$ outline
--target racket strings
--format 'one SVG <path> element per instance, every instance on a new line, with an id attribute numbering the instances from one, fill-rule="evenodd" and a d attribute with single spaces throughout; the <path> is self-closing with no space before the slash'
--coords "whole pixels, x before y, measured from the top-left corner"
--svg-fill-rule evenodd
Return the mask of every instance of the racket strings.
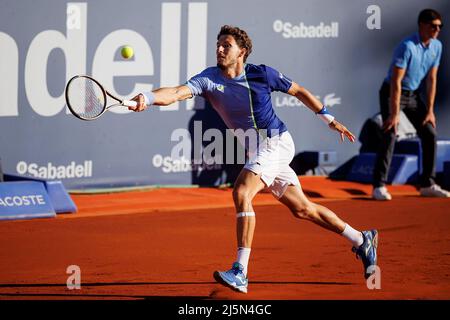
<path id="1" fill-rule="evenodd" d="M 70 104 L 75 113 L 77 113 L 80 117 L 85 118 L 95 118 L 99 116 L 104 110 L 106 102 L 104 94 L 101 88 L 98 84 L 93 81 L 85 77 L 81 77 L 76 79 L 71 83 L 71 87 L 69 91 L 69 98 Z"/>

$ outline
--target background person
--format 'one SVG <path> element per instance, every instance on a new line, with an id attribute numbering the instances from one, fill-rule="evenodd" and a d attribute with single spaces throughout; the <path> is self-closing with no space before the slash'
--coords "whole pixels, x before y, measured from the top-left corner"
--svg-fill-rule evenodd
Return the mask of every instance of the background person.
<path id="1" fill-rule="evenodd" d="M 391 200 L 391 196 L 386 187 L 389 169 L 391 162 L 395 144 L 397 126 L 400 120 L 400 110 L 402 110 L 414 126 L 421 141 L 422 149 L 422 164 L 423 170 L 420 179 L 420 195 L 430 197 L 450 197 L 450 193 L 440 188 L 435 182 L 436 136 L 436 120 L 434 112 L 434 107 L 438 69 L 442 51 L 442 44 L 437 38 L 443 25 L 441 15 L 433 9 L 425 9 L 420 12 L 418 19 L 418 31 L 405 39 L 396 47 L 388 73 L 382 85 L 379 93 L 381 114 L 383 119 L 383 133 L 375 164 L 373 178 L 373 198 L 377 200 Z M 424 79 L 426 83 L 426 101 L 422 101 L 418 88 Z"/>

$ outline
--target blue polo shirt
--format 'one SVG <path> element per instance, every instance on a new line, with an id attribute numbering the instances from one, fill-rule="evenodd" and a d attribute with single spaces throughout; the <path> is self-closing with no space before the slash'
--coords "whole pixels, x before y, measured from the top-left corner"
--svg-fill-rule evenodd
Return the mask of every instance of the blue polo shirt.
<path id="1" fill-rule="evenodd" d="M 281 134 L 282 132 L 287 131 L 287 127 L 277 116 L 274 111 L 271 100 L 271 92 L 276 91 L 287 92 L 292 85 L 292 81 L 281 73 L 271 67 L 264 65 L 245 64 L 243 72 L 237 77 L 230 79 L 223 76 L 220 68 L 216 67 L 210 67 L 188 80 L 186 84 L 190 89 L 193 96 L 201 96 L 208 100 L 219 114 L 230 129 L 241 129 L 245 131 L 251 129 L 259 130 L 263 129 L 267 130 L 267 135 L 270 137 L 275 133 Z"/>
<path id="2" fill-rule="evenodd" d="M 396 47 L 390 67 L 385 82 L 390 83 L 393 67 L 396 66 L 403 69 L 407 69 L 405 75 L 402 81 L 402 89 L 413 91 L 419 88 L 421 82 L 427 75 L 431 68 L 439 66 L 442 50 L 442 43 L 436 39 L 432 39 L 427 47 L 424 46 L 420 40 L 420 34 L 416 33 L 406 38 Z"/>

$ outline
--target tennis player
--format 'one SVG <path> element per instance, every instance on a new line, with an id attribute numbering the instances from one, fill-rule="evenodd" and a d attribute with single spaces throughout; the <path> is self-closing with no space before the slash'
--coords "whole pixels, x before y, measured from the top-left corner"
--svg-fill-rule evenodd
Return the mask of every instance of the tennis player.
<path id="1" fill-rule="evenodd" d="M 236 211 L 237 225 L 237 258 L 229 271 L 214 271 L 214 278 L 220 283 L 236 291 L 247 293 L 248 283 L 248 267 L 256 219 L 252 201 L 256 194 L 267 187 L 279 201 L 288 207 L 295 217 L 308 220 L 347 239 L 352 245 L 352 250 L 363 262 L 365 279 L 371 275 L 377 262 L 377 251 L 378 235 L 377 230 L 357 231 L 327 208 L 309 201 L 303 192 L 297 175 L 289 165 L 294 156 L 295 150 L 294 142 L 284 123 L 275 114 L 271 101 L 271 92 L 280 91 L 296 97 L 310 109 L 332 129 L 338 132 L 342 141 L 346 138 L 352 142 L 356 141 L 354 135 L 331 115 L 318 99 L 307 90 L 270 66 L 245 63 L 252 50 L 252 43 L 246 32 L 236 27 L 224 25 L 217 36 L 216 54 L 217 66 L 208 68 L 188 80 L 185 84 L 175 87 L 160 88 L 150 92 L 139 94 L 132 99 L 138 102 L 138 106 L 129 109 L 137 112 L 145 110 L 150 105 L 164 106 L 196 96 L 201 96 L 208 100 L 221 116 L 228 127 L 236 131 L 240 129 L 247 134 L 254 131 L 258 143 L 250 144 L 241 139 L 249 154 L 249 158 L 234 184 L 233 197 Z"/>

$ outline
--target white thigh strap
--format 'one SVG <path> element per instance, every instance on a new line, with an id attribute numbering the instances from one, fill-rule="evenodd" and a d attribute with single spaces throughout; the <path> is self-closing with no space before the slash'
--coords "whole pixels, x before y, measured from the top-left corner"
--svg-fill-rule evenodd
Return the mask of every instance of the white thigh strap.
<path id="1" fill-rule="evenodd" d="M 240 212 L 236 214 L 237 219 L 238 218 L 248 216 L 255 216 L 255 212 Z"/>

